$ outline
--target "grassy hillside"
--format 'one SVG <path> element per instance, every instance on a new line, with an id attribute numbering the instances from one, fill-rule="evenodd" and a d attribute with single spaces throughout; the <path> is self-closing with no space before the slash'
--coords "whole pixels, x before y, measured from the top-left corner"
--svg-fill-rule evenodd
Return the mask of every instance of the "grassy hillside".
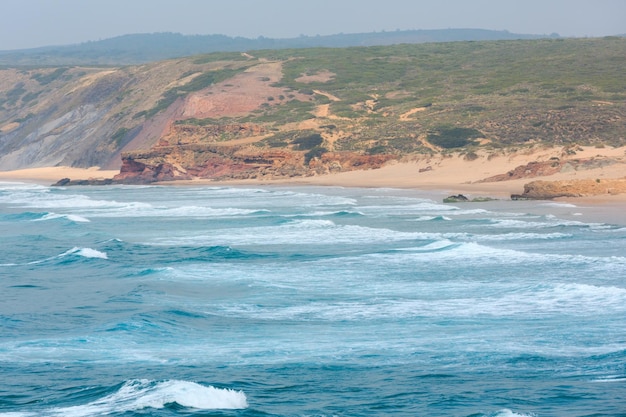
<path id="1" fill-rule="evenodd" d="M 241 139 L 258 148 L 285 148 L 311 151 L 310 158 L 328 151 L 353 151 L 365 154 L 407 154 L 511 148 L 540 143 L 551 145 L 582 144 L 601 146 L 626 145 L 626 38 L 609 37 L 601 39 L 556 39 L 409 44 L 389 46 L 266 50 L 202 55 L 139 66 L 97 68 L 93 67 L 27 67 L 0 69 L 0 170 L 54 163 L 79 166 L 116 164 L 120 149 L 149 148 L 169 133 L 172 143 L 225 142 Z M 232 129 L 243 124 L 251 128 Z"/>
<path id="2" fill-rule="evenodd" d="M 471 145 L 479 142 L 461 140 L 481 138 L 491 146 L 515 146 L 530 142 L 621 145 L 626 137 L 626 125 L 623 121 L 626 98 L 626 40 L 618 38 L 592 39 L 442 43 L 362 48 L 270 51 L 256 52 L 255 57 L 284 61 L 281 85 L 296 91 L 312 93 L 313 103 L 292 102 L 283 106 L 269 107 L 249 117 L 247 121 L 277 124 L 314 117 L 311 112 L 317 105 L 328 104 L 331 124 L 350 133 L 334 144 L 338 149 L 377 152 L 410 152 L 423 150 L 423 143 L 415 138 L 425 135 L 433 143 L 445 148 Z M 333 100 L 312 91 L 322 91 L 337 98 Z M 316 81 L 315 74 L 325 75 Z"/>

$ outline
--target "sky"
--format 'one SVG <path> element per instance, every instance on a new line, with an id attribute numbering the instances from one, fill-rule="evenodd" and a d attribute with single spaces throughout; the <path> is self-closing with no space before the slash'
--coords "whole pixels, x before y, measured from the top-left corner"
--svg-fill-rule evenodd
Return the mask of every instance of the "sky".
<path id="1" fill-rule="evenodd" d="M 136 33 L 173 32 L 192 35 L 221 34 L 231 36 L 281 38 L 349 33 L 421 29 L 469 28 L 500 30 L 526 34 L 557 34 L 568 37 L 594 37 L 621 34 L 626 34 L 626 0 L 0 0 L 0 50 L 22 49 L 43 46 L 73 44 Z"/>

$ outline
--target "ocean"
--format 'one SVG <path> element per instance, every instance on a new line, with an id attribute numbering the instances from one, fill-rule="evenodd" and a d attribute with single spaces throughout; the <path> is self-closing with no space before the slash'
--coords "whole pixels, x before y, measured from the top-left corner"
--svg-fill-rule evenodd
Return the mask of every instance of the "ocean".
<path id="1" fill-rule="evenodd" d="M 442 204 L 443 194 L 414 190 L 268 186 L 148 186 L 58 187 L 0 182 L 0 417 L 59 416 L 626 416 L 626 215 L 604 222 L 588 215 L 592 209 L 576 202 L 502 201 Z"/>

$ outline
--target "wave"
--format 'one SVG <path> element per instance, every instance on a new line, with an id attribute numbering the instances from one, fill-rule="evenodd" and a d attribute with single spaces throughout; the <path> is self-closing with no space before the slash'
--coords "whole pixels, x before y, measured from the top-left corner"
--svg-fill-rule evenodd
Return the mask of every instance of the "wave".
<path id="1" fill-rule="evenodd" d="M 88 248 L 81 248 L 75 247 L 61 255 L 61 257 L 69 255 L 75 255 L 87 258 L 91 258 L 108 259 L 107 254 L 94 249 Z"/>
<path id="2" fill-rule="evenodd" d="M 594 379 L 590 382 L 609 383 L 617 382 L 621 383 L 626 382 L 626 375 L 611 375 Z"/>
<path id="3" fill-rule="evenodd" d="M 419 214 L 427 214 L 438 215 L 443 212 L 449 215 L 479 213 L 487 213 L 487 210 L 461 210 L 457 207 L 449 205 L 440 204 L 430 200 L 422 200 L 415 203 L 413 198 L 413 203 L 402 204 L 398 203 L 393 205 L 379 205 L 359 206 L 359 210 L 368 215 L 375 216 L 407 216 Z"/>
<path id="4" fill-rule="evenodd" d="M 339 211 L 314 211 L 309 213 L 295 214 L 282 215 L 281 217 L 288 218 L 299 218 L 322 217 L 362 217 L 366 215 L 360 211 L 348 210 L 341 210 Z"/>
<path id="5" fill-rule="evenodd" d="M 38 218 L 32 219 L 32 221 L 43 221 L 59 219 L 66 219 L 73 222 L 90 222 L 90 220 L 84 217 L 76 215 L 70 214 L 59 214 L 51 212 L 45 214 Z"/>
<path id="6" fill-rule="evenodd" d="M 416 221 L 451 221 L 452 219 L 446 216 L 440 215 L 438 216 L 421 216 L 413 220 Z"/>
<path id="7" fill-rule="evenodd" d="M 440 240 L 418 247 L 398 249 L 390 252 L 412 252 L 429 253 L 445 251 L 453 249 L 458 247 L 462 245 L 462 243 L 456 243 L 446 239 Z"/>
<path id="8" fill-rule="evenodd" d="M 193 382 L 178 380 L 152 381 L 144 379 L 126 381 L 113 393 L 84 405 L 60 407 L 34 412 L 0 413 L 0 417 L 29 417 L 34 416 L 55 417 L 59 416 L 68 417 L 84 417 L 98 415 L 105 415 L 138 411 L 144 412 L 148 409 L 161 409 L 176 406 L 198 410 L 236 410 L 248 408 L 247 396 L 242 392 L 230 389 L 224 389 L 206 386 Z"/>
<path id="9" fill-rule="evenodd" d="M 491 265 L 500 265 L 504 267 L 519 265 L 566 265 L 570 268 L 584 267 L 599 271 L 615 271 L 615 273 L 622 273 L 626 267 L 626 257 L 620 256 L 590 256 L 570 254 L 558 254 L 527 252 L 520 250 L 494 247 L 479 243 L 484 235 L 479 236 L 450 234 L 451 239 L 466 240 L 459 245 L 449 245 L 446 250 L 429 253 L 427 261 L 432 262 L 464 262 L 465 267 L 481 267 Z M 367 255 L 373 263 L 381 262 L 381 258 L 394 257 L 388 261 L 399 262 L 409 262 L 422 261 L 421 257 L 426 255 L 418 253 L 423 249 L 420 245 L 413 248 L 406 248 L 402 251 L 384 252 Z M 436 240 L 446 239 L 449 234 L 432 234 L 431 239 Z M 561 239 L 566 237 L 559 235 L 552 235 L 545 238 Z M 422 238 L 427 239 L 429 234 L 424 234 Z M 361 262 L 369 260 L 366 258 L 361 258 Z M 530 236 L 513 236 L 531 238 Z M 499 238 L 492 239 L 497 242 Z"/>
<path id="10" fill-rule="evenodd" d="M 179 244 L 172 245 L 168 242 L 162 243 L 165 239 L 161 239 L 156 243 L 147 244 L 126 242 L 118 239 L 111 239 L 104 242 L 99 246 L 105 254 L 114 254 L 115 262 L 135 264 L 137 259 L 144 259 L 148 265 L 156 265 L 153 267 L 144 267 L 140 269 L 128 271 L 126 276 L 139 276 L 168 273 L 172 271 L 171 264 L 183 264 L 187 262 L 241 262 L 265 259 L 272 256 L 265 253 L 238 249 L 228 245 L 210 244 L 206 245 L 202 244 L 194 245 L 198 241 L 191 238 L 183 238 L 174 240 Z M 165 251 L 162 246 L 169 246 Z"/>
<path id="11" fill-rule="evenodd" d="M 108 259 L 107 253 L 90 248 L 73 247 L 73 248 L 62 253 L 58 255 L 47 258 L 41 260 L 29 262 L 24 265 L 34 265 L 48 262 L 58 260 L 64 260 L 70 258 L 82 257 L 83 258 Z M 17 266 L 21 264 L 5 264 L 2 266 Z"/>
<path id="12" fill-rule="evenodd" d="M 537 415 L 533 413 L 524 413 L 524 414 L 513 412 L 512 410 L 508 409 L 503 409 L 492 413 L 484 414 L 478 414 L 478 415 L 486 417 L 534 417 Z"/>
<path id="13" fill-rule="evenodd" d="M 539 205 L 546 207 L 554 207 L 571 208 L 575 208 L 579 207 L 575 205 L 570 203 L 550 202 L 546 202 Z"/>
<path id="14" fill-rule="evenodd" d="M 562 233 L 544 233 L 546 234 L 538 233 L 504 233 L 506 234 L 482 235 L 471 235 L 471 240 L 486 241 L 497 241 L 520 240 L 541 240 L 560 239 L 564 239 L 569 238 L 573 236 L 572 234 Z"/>
<path id="15" fill-rule="evenodd" d="M 137 207 L 136 203 L 130 204 L 128 206 L 105 210 L 99 210 L 90 214 L 95 217 L 162 217 L 184 217 L 188 218 L 199 217 L 233 217 L 268 213 L 270 210 L 260 209 L 224 208 L 217 208 L 194 206 L 166 207 L 160 206 L 145 206 Z"/>
<path id="16" fill-rule="evenodd" d="M 12 213 L 6 214 L 0 213 L 0 220 L 3 221 L 13 222 L 28 221 L 33 221 L 39 219 L 49 213 L 46 212 L 42 213 L 36 212 L 32 212 L 28 211 L 26 212 L 16 213 Z"/>
<path id="17" fill-rule="evenodd" d="M 276 226 L 265 226 L 222 230 L 215 230 L 209 235 L 185 236 L 178 237 L 158 238 L 153 243 L 157 245 L 205 245 L 214 246 L 226 244 L 231 246 L 238 245 L 299 245 L 358 244 L 380 242 L 394 242 L 408 240 L 435 240 L 442 237 L 440 233 L 416 232 L 405 232 L 384 228 L 377 228 L 354 225 L 339 225 L 331 220 L 323 219 L 295 219 Z"/>
<path id="18" fill-rule="evenodd" d="M 318 301 L 304 302 L 297 305 L 282 307 L 247 304 L 215 306 L 215 309 L 202 310 L 203 314 L 220 315 L 231 317 L 277 321 L 323 321 L 332 322 L 410 319 L 414 318 L 435 317 L 457 318 L 514 317 L 521 316 L 529 318 L 536 317 L 544 318 L 549 315 L 588 316 L 602 313 L 609 310 L 615 313 L 626 312 L 626 290 L 615 287 L 603 287 L 580 284 L 564 284 L 522 287 L 513 285 L 491 285 L 487 288 L 483 283 L 461 283 L 454 285 L 448 283 L 444 285 L 420 283 L 424 296 L 417 299 L 400 299 L 392 295 L 373 300 L 342 302 L 324 302 Z M 380 291 L 381 285 L 370 287 L 364 285 L 358 290 L 366 294 L 375 289 Z M 428 295 L 443 292 L 448 299 L 433 301 Z M 610 346 L 611 352 L 616 346 Z"/>

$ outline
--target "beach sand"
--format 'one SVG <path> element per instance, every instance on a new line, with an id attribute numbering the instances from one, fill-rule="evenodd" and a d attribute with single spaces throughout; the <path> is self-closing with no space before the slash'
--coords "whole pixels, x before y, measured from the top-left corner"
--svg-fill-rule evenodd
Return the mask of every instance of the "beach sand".
<path id="1" fill-rule="evenodd" d="M 576 150 L 575 158 L 611 158 L 619 162 L 599 168 L 584 170 L 573 170 L 543 177 L 537 177 L 495 182 L 477 182 L 485 178 L 506 173 L 517 167 L 535 161 L 544 161 L 554 157 L 562 157 L 563 148 L 537 148 L 500 155 L 479 154 L 477 159 L 469 161 L 460 155 L 426 157 L 408 162 L 392 162 L 379 169 L 353 171 L 319 176 L 269 180 L 241 180 L 225 181 L 203 180 L 177 181 L 162 184 L 173 185 L 303 185 L 431 190 L 450 195 L 463 194 L 470 198 L 485 197 L 508 199 L 511 194 L 522 194 L 525 184 L 535 180 L 610 179 L 626 177 L 626 147 L 618 148 L 602 148 L 584 147 Z M 97 166 L 87 169 L 64 167 L 47 167 L 8 171 L 0 171 L 0 181 L 15 181 L 28 182 L 50 185 L 62 178 L 77 180 L 96 178 L 111 178 L 119 172 L 112 170 L 100 170 Z M 626 194 L 577 197 L 578 202 L 599 203 L 626 202 Z"/>
<path id="2" fill-rule="evenodd" d="M 83 168 L 61 167 L 43 167 L 41 168 L 33 168 L 9 171 L 0 171 L 0 181 L 11 182 L 20 182 L 33 183 L 45 185 L 50 185 L 63 178 L 69 178 L 73 180 L 100 179 L 111 178 L 120 172 L 117 170 L 100 170 L 99 167 Z"/>

